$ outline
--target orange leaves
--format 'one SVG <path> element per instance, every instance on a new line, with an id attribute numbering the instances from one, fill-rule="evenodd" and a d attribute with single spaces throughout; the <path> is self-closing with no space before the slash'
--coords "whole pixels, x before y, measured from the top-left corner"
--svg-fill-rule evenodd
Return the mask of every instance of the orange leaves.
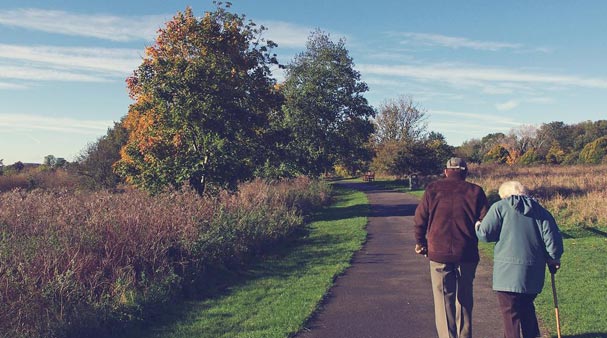
<path id="1" fill-rule="evenodd" d="M 147 46 L 145 50 L 145 55 L 150 58 L 158 58 L 159 53 L 158 52 L 157 48 L 156 48 L 152 46 Z"/>
<path id="2" fill-rule="evenodd" d="M 174 137 L 173 135 L 172 143 L 175 148 L 179 148 L 183 143 L 182 135 L 179 133 L 175 133 Z"/>
<path id="3" fill-rule="evenodd" d="M 128 147 L 124 146 L 120 149 L 120 153 L 121 161 L 125 162 L 125 163 L 130 165 L 134 164 L 134 161 L 132 157 L 128 154 L 127 148 Z"/>
<path id="4" fill-rule="evenodd" d="M 519 150 L 514 149 L 506 149 L 508 150 L 508 154 L 506 159 L 506 163 L 509 165 L 514 165 L 518 160 L 521 155 Z"/>
<path id="5" fill-rule="evenodd" d="M 269 47 L 251 43 L 258 33 L 253 24 L 245 24 L 244 17 L 227 12 L 221 4 L 216 11 L 206 12 L 202 18 L 194 16 L 190 8 L 176 15 L 159 31 L 155 43 L 145 49 L 145 55 L 140 66 L 127 81 L 129 92 L 134 100 L 124 121 L 128 136 L 126 148 L 121 152 L 122 166 L 116 172 L 147 189 L 155 191 L 167 184 L 178 186 L 185 182 L 203 182 L 198 178 L 205 176 L 204 183 L 218 181 L 221 185 L 249 175 L 253 161 L 245 157 L 254 157 L 244 150 L 251 144 L 255 144 L 268 126 L 267 119 L 261 115 L 278 109 L 279 99 L 277 86 L 274 91 L 268 84 L 273 83 L 263 68 L 268 62 L 264 56 Z M 243 169 L 232 173 L 224 173 L 222 169 L 211 169 L 194 166 L 174 168 L 182 163 L 199 163 L 202 156 L 212 156 L 219 159 L 215 165 Z M 234 111 L 244 111 L 251 117 L 232 119 Z M 242 139 L 222 136 L 227 134 L 244 135 Z M 214 177 L 208 175 L 207 171 L 222 173 Z M 192 183 L 198 189 L 204 189 L 204 185 Z M 248 100 L 253 96 L 260 100 Z M 228 146 L 222 146 L 228 142 L 233 142 Z"/>

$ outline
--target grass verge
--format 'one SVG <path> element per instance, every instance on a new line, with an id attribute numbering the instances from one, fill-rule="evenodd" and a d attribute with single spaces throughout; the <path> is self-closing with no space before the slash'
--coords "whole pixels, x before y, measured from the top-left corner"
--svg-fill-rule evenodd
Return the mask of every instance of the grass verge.
<path id="1" fill-rule="evenodd" d="M 353 253 L 360 249 L 366 238 L 365 226 L 367 222 L 368 203 L 364 193 L 344 189 L 335 184 L 336 203 L 315 215 L 305 230 L 306 234 L 285 247 L 255 262 L 243 271 L 233 274 L 225 282 L 228 286 L 216 295 L 204 300 L 184 302 L 178 311 L 167 311 L 156 325 L 134 331 L 124 336 L 132 338 L 203 337 L 287 337 L 299 331 L 314 312 L 328 290 L 333 284 L 335 277 L 342 273 L 350 264 Z"/>

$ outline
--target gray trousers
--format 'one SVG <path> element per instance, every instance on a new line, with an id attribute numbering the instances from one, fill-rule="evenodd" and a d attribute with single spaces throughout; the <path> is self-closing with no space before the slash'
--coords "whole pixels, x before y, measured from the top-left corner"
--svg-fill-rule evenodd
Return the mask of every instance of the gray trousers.
<path id="1" fill-rule="evenodd" d="M 437 331 L 439 338 L 472 338 L 473 284 L 478 263 L 441 263 L 430 261 L 431 278 L 435 311 L 435 320 Z"/>

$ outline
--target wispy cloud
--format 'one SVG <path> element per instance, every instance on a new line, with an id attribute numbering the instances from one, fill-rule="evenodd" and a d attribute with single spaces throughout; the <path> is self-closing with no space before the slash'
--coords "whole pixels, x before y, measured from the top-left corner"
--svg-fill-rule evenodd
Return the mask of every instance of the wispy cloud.
<path id="1" fill-rule="evenodd" d="M 480 139 L 488 134 L 488 130 L 492 133 L 497 132 L 508 133 L 513 127 L 501 125 L 495 125 L 489 126 L 486 124 L 470 121 L 462 121 L 455 120 L 451 121 L 429 121 L 429 128 L 433 130 L 439 131 L 444 134 L 449 144 L 456 145 L 462 144 L 464 141 L 472 139 Z"/>
<path id="2" fill-rule="evenodd" d="M 551 104 L 555 103 L 555 102 L 554 98 L 548 97 L 532 97 L 526 100 L 526 101 L 531 103 L 542 104 Z"/>
<path id="3" fill-rule="evenodd" d="M 510 128 L 513 126 L 517 126 L 522 123 L 514 119 L 498 115 L 460 112 L 445 110 L 433 110 L 429 112 L 432 116 L 439 115 L 453 118 L 457 118 L 459 120 L 463 120 L 467 119 L 475 122 L 480 124 L 484 124 L 487 129 L 487 122 L 495 125 L 509 126 Z"/>
<path id="4" fill-rule="evenodd" d="M 523 47 L 523 44 L 502 42 L 488 41 L 474 40 L 462 37 L 458 37 L 435 34 L 409 32 L 397 33 L 397 35 L 406 39 L 400 42 L 403 44 L 418 44 L 428 46 L 436 46 L 456 49 L 463 48 L 468 48 L 477 50 L 496 51 L 504 49 L 519 49 Z"/>
<path id="5" fill-rule="evenodd" d="M 489 132 L 507 132 L 523 124 L 522 122 L 508 117 L 491 114 L 485 114 L 471 113 L 443 110 L 430 110 L 429 126 L 432 130 L 436 130 L 444 133 L 450 144 L 461 144 L 461 142 L 474 138 L 481 138 Z"/>
<path id="6" fill-rule="evenodd" d="M 109 79 L 100 75 L 95 75 L 87 74 L 65 70 L 51 69 L 40 67 L 10 66 L 0 65 L 0 79 L 26 80 L 37 81 L 59 81 L 82 82 L 103 82 L 110 81 Z"/>
<path id="7" fill-rule="evenodd" d="M 56 118 L 44 116 L 17 114 L 0 114 L 0 126 L 4 131 L 11 132 L 24 132 L 36 130 L 41 130 L 76 134 L 95 135 L 103 134 L 113 123 L 112 121 L 94 120 L 82 120 L 62 117 Z"/>
<path id="8" fill-rule="evenodd" d="M 23 90 L 28 88 L 28 86 L 21 84 L 12 83 L 8 82 L 0 82 L 0 90 L 4 89 L 19 90 Z"/>
<path id="9" fill-rule="evenodd" d="M 520 102 L 516 100 L 509 100 L 509 101 L 498 103 L 495 105 L 496 109 L 500 111 L 506 111 L 511 110 L 519 106 L 520 104 Z"/>
<path id="10" fill-rule="evenodd" d="M 33 62 L 55 67 L 59 66 L 63 68 L 102 71 L 106 74 L 111 74 L 123 76 L 136 68 L 141 62 L 141 57 L 142 51 L 134 49 L 102 48 L 65 47 L 45 46 L 26 46 L 18 45 L 0 44 L 0 58 L 22 62 L 22 61 Z"/>
<path id="11" fill-rule="evenodd" d="M 308 38 L 312 32 L 316 30 L 316 27 L 304 26 L 284 21 L 262 20 L 257 21 L 257 23 L 266 27 L 267 29 L 263 37 L 276 43 L 277 43 L 279 48 L 295 49 L 302 51 L 305 49 Z M 321 30 L 330 36 L 332 40 L 344 39 L 348 40 L 349 37 L 345 34 L 333 31 Z"/>
<path id="12" fill-rule="evenodd" d="M 88 15 L 56 10 L 49 10 L 29 8 L 25 9 L 0 10 L 0 25 L 23 28 L 51 33 L 94 38 L 123 42 L 137 40 L 153 40 L 157 30 L 171 17 L 163 15 L 140 16 L 124 17 L 108 15 Z"/>
<path id="13" fill-rule="evenodd" d="M 607 88 L 607 79 L 544 73 L 538 73 L 502 68 L 480 67 L 465 65 L 450 64 L 418 65 L 400 65 L 392 66 L 373 64 L 363 64 L 356 67 L 363 73 L 385 76 L 396 76 L 416 79 L 422 81 L 446 82 L 452 85 L 478 86 L 483 87 L 490 86 L 520 84 L 535 85 L 539 84 L 556 86 L 596 88 L 603 89 Z"/>
<path id="14" fill-rule="evenodd" d="M 280 48 L 294 48 L 301 49 L 305 47 L 308 37 L 314 28 L 281 21 L 259 21 L 260 24 L 268 28 L 268 30 L 264 33 L 264 37 L 277 43 Z"/>

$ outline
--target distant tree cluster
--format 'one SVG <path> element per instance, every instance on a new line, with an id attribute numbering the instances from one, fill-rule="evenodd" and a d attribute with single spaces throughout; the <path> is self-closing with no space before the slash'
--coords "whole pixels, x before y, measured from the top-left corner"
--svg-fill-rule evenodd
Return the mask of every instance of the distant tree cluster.
<path id="1" fill-rule="evenodd" d="M 398 176 L 408 176 L 414 174 L 427 175 L 441 173 L 444 164 L 453 153 L 453 147 L 449 146 L 442 134 L 434 132 L 428 132 L 426 123 L 427 117 L 426 111 L 417 104 L 416 105 L 410 97 L 403 96 L 384 102 L 379 108 L 378 116 L 375 120 L 376 130 L 370 146 L 375 152 L 375 156 L 371 164 L 372 169 L 381 173 Z"/>
<path id="2" fill-rule="evenodd" d="M 607 120 L 587 121 L 570 125 L 556 121 L 543 124 L 539 127 L 529 126 L 523 126 L 513 130 L 509 134 L 499 133 L 489 134 L 480 139 L 472 139 L 465 142 L 455 150 L 456 154 L 478 163 L 489 163 L 531 165 L 538 164 L 599 164 L 607 161 Z"/>

